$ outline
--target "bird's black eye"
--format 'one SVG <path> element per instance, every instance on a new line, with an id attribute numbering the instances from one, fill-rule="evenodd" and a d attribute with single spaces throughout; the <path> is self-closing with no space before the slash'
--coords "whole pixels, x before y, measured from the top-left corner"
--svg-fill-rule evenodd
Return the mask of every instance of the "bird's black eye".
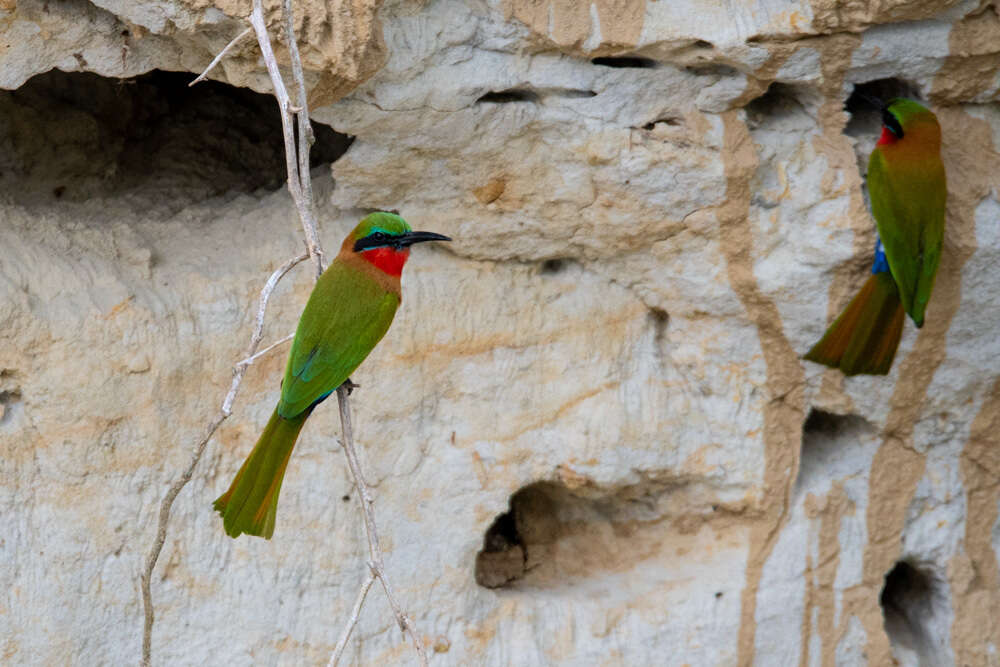
<path id="1" fill-rule="evenodd" d="M 887 108 L 882 111 L 882 122 L 893 134 L 898 139 L 903 138 L 904 134 L 903 130 L 898 120 L 892 112 Z"/>
<path id="2" fill-rule="evenodd" d="M 369 236 L 369 239 L 375 242 L 379 242 L 380 243 L 385 241 L 387 237 L 383 232 L 375 232 Z"/>

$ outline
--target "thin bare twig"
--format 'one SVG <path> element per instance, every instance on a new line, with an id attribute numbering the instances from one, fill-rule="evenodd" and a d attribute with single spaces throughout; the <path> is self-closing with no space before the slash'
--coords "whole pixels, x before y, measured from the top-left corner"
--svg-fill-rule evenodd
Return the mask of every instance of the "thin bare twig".
<path id="1" fill-rule="evenodd" d="M 311 193 L 311 182 L 309 178 L 308 163 L 309 142 L 304 143 L 306 172 L 302 175 L 300 159 L 296 146 L 293 114 L 304 115 L 306 125 L 309 121 L 303 98 L 297 108 L 292 105 L 278 66 L 264 19 L 262 0 L 253 0 L 253 7 L 250 17 L 272 84 L 279 107 L 283 131 L 288 178 L 288 188 L 301 220 L 309 252 L 314 261 L 317 279 L 322 274 L 323 263 Z M 283 7 L 285 12 L 290 55 L 294 52 L 294 60 L 298 62 L 298 52 L 291 23 L 290 5 Z M 297 68 L 293 68 L 293 76 L 297 72 L 301 81 L 302 71 L 300 61 Z M 307 187 L 310 197 L 306 202 Z M 301 85 L 304 90 L 304 80 Z"/>
<path id="2" fill-rule="evenodd" d="M 293 339 L 296 333 L 291 333 L 269 345 L 251 356 L 237 362 L 236 366 L 250 365 L 257 359 L 265 355 L 269 352 L 281 345 Z"/>
<path id="3" fill-rule="evenodd" d="M 369 572 L 364 581 L 360 589 L 349 619 L 348 623 L 345 627 L 337 643 L 328 663 L 328 667 L 335 667 L 339 662 L 346 647 L 350 635 L 357 623 L 359 619 L 360 612 L 369 591 L 377 578 L 373 570 L 369 569 Z"/>
<path id="4" fill-rule="evenodd" d="M 286 34 L 294 81 L 297 89 L 298 105 L 296 112 L 298 127 L 298 171 L 304 207 L 309 217 L 303 217 L 304 230 L 309 244 L 319 249 L 319 242 L 315 223 L 316 217 L 311 184 L 309 155 L 315 139 L 308 111 L 308 98 L 304 78 L 304 74 L 295 35 L 292 0 L 284 0 L 283 7 Z M 317 276 L 321 271 L 321 264 Z"/>
<path id="5" fill-rule="evenodd" d="M 185 485 L 189 482 L 209 440 L 224 420 L 230 416 L 232 405 L 246 371 L 250 364 L 234 365 L 232 383 L 219 412 L 210 423 L 204 435 L 193 448 L 189 463 L 181 475 L 167 491 L 161 503 L 159 515 L 157 534 L 149 553 L 141 577 L 141 586 L 144 610 L 144 622 L 142 656 L 142 664 L 148 667 L 151 662 L 151 636 L 154 619 L 154 611 L 151 593 L 151 581 L 152 573 L 165 541 L 167 527 L 172 506 L 177 496 Z M 245 356 L 249 357 L 253 355 L 262 337 L 264 317 L 268 301 L 279 280 L 294 266 L 308 258 L 308 254 L 303 254 L 289 260 L 271 274 L 261 291 L 255 323 L 255 327 Z"/>
<path id="6" fill-rule="evenodd" d="M 195 79 L 187 85 L 190 87 L 206 79 L 209 73 L 225 56 L 237 43 L 252 32 L 252 27 L 248 27 L 227 44 L 210 63 L 204 71 Z"/>
<path id="7" fill-rule="evenodd" d="M 370 558 L 368 565 L 372 573 L 377 577 L 381 584 L 401 630 L 409 635 L 422 665 L 427 666 L 427 655 L 410 619 L 400 606 L 385 574 L 384 564 L 374 516 L 374 502 L 370 489 L 364 479 L 354 445 L 347 387 L 342 386 L 337 389 L 337 394 L 343 433 L 342 445 L 357 489 L 361 499 L 361 506 L 368 542 Z"/>

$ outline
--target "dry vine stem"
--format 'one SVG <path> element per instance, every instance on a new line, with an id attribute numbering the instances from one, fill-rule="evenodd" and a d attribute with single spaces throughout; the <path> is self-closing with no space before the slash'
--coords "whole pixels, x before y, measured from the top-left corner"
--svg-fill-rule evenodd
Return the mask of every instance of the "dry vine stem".
<path id="1" fill-rule="evenodd" d="M 359 592 L 355 603 L 352 609 L 351 615 L 337 643 L 328 663 L 328 667 L 335 667 L 338 665 L 346 646 L 351 633 L 358 622 L 361 609 L 366 599 L 368 593 L 376 578 L 374 571 L 370 570 Z"/>
<path id="2" fill-rule="evenodd" d="M 296 265 L 308 258 L 308 253 L 289 260 L 273 272 L 263 287 L 260 295 L 254 329 L 246 354 L 247 359 L 236 364 L 233 369 L 233 377 L 230 388 L 225 397 L 220 411 L 210 423 L 204 435 L 193 448 L 189 463 L 181 475 L 168 490 L 161 503 L 159 515 L 157 535 L 149 552 L 141 578 L 141 587 L 144 610 L 144 624 L 142 654 L 142 664 L 148 666 L 151 661 L 151 637 L 154 615 L 151 593 L 151 581 L 152 573 L 165 541 L 167 526 L 172 505 L 182 488 L 189 482 L 209 440 L 221 424 L 230 416 L 232 405 L 246 371 L 256 356 L 255 352 L 262 338 L 265 312 L 271 294 L 282 277 Z"/>
<path id="3" fill-rule="evenodd" d="M 288 178 L 287 184 L 302 223 L 309 252 L 315 263 L 317 280 L 322 272 L 322 252 L 318 237 L 309 166 L 309 151 L 314 139 L 308 112 L 303 72 L 294 33 L 291 0 L 284 0 L 283 9 L 289 53 L 293 63 L 293 74 L 299 87 L 299 105 L 294 107 L 291 103 L 274 54 L 264 19 L 261 0 L 254 0 L 250 20 L 271 79 L 275 97 L 279 105 L 283 131 Z M 294 124 L 298 120 L 298 147 L 296 148 Z"/>
<path id="4" fill-rule="evenodd" d="M 374 516 L 374 502 L 370 489 L 364 479 L 353 442 L 353 432 L 348 401 L 349 389 L 343 385 L 337 389 L 337 395 L 343 432 L 343 446 L 356 487 L 361 498 L 361 506 L 368 542 L 370 559 L 368 565 L 370 572 L 380 581 L 401 630 L 409 635 L 422 665 L 427 666 L 427 655 L 408 615 L 402 610 L 393 592 L 384 570 L 384 564 Z M 359 604 L 355 604 L 355 611 L 359 613 L 370 585 L 367 578 L 358 597 Z M 346 640 L 357 621 L 357 615 L 353 613 L 342 639 L 346 645 Z M 339 658 L 336 649 L 330 661 L 334 666 Z"/>
<path id="5" fill-rule="evenodd" d="M 225 56 L 237 43 L 252 32 L 252 27 L 248 27 L 242 32 L 230 41 L 219 53 L 199 76 L 188 84 L 189 87 L 193 86 L 201 81 L 205 80 L 208 74 Z"/>
<path id="6" fill-rule="evenodd" d="M 300 217 L 305 235 L 308 252 L 287 262 L 270 276 L 261 293 L 254 333 L 244 359 L 234 365 L 232 384 L 219 413 L 209 425 L 205 435 L 195 446 L 188 466 L 177 481 L 169 488 L 161 504 L 158 531 L 147 560 L 141 583 L 145 616 L 143 642 L 142 664 L 147 667 L 151 662 L 151 637 L 154 615 L 150 587 L 152 573 L 164 542 L 172 504 L 183 487 L 191 478 L 208 442 L 221 424 L 231 413 L 232 405 L 246 370 L 256 359 L 294 336 L 287 336 L 258 352 L 267 300 L 279 280 L 294 266 L 308 257 L 313 259 L 317 280 L 323 270 L 322 251 L 318 237 L 309 166 L 309 152 L 314 138 L 308 114 L 306 88 L 295 35 L 291 0 L 283 0 L 282 8 L 290 59 L 298 96 L 298 106 L 292 105 L 280 73 L 264 20 L 261 0 L 254 0 L 250 21 L 268 70 L 280 109 L 288 174 L 287 186 Z M 344 435 L 343 446 L 355 484 L 362 499 L 361 505 L 369 546 L 369 573 L 362 586 L 348 622 L 330 659 L 332 665 L 337 663 L 356 624 L 368 592 L 376 579 L 380 581 L 401 629 L 410 635 L 422 666 L 427 666 L 427 656 L 411 621 L 399 605 L 386 576 L 374 518 L 372 493 L 363 478 L 354 445 L 346 387 L 341 386 L 337 392 Z M 202 79 L 248 31 L 244 31 L 230 42 L 191 85 Z M 295 121 L 298 125 L 298 146 L 295 137 Z"/>

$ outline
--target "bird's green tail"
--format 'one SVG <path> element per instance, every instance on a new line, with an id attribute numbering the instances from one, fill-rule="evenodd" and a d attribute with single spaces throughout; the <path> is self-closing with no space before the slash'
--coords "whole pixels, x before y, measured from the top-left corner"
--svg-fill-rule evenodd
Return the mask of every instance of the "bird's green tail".
<path id="1" fill-rule="evenodd" d="M 840 316 L 832 323 L 820 341 L 805 355 L 805 359 L 840 369 L 846 375 L 864 374 L 883 375 L 889 373 L 901 335 L 904 313 L 898 289 L 890 273 L 887 271 L 871 275 L 857 295 L 851 301 Z"/>
<path id="2" fill-rule="evenodd" d="M 225 532 L 234 538 L 243 533 L 270 539 L 274 530 L 276 511 L 279 494 L 287 463 L 300 431 L 311 409 L 291 419 L 281 418 L 276 408 L 252 451 L 237 474 L 228 490 L 214 502 L 213 507 L 223 518 Z"/>

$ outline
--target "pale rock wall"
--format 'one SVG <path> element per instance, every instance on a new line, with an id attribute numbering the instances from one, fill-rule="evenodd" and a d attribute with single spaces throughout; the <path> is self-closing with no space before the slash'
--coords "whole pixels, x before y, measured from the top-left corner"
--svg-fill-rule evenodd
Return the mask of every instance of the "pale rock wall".
<path id="1" fill-rule="evenodd" d="M 328 252 L 367 209 L 397 209 L 416 226 L 452 235 L 453 244 L 416 250 L 404 280 L 405 299 L 391 332 L 354 377 L 358 441 L 374 487 L 390 575 L 438 664 L 699 665 L 996 665 L 1000 630 L 1000 353 L 1000 275 L 1000 9 L 975 2 L 647 2 L 346 0 L 296 3 L 316 118 L 356 140 L 331 168 L 313 172 Z M 0 418 L 0 657 L 9 664 L 122 664 L 138 660 L 142 622 L 137 581 L 161 499 L 219 404 L 248 339 L 255 296 L 270 271 L 302 247 L 288 195 L 251 180 L 276 158 L 235 144 L 223 125 L 193 121 L 164 141 L 119 138 L 108 91 L 104 105 L 39 108 L 25 92 L 0 99 Z M 177 502 L 155 579 L 155 664 L 311 664 L 326 661 L 363 577 L 365 553 L 357 506 L 337 444 L 340 423 L 328 405 L 312 416 L 288 469 L 274 540 L 226 538 L 209 502 L 227 486 L 276 400 L 284 353 L 274 353 L 249 369 L 239 400 Z M 878 127 L 871 114 L 842 111 L 855 84 L 896 77 L 933 103 L 943 126 L 950 195 L 944 258 L 924 329 L 908 325 L 891 375 L 849 379 L 798 359 L 864 280 L 874 239 L 861 176 Z M 127 79 L 152 69 L 198 72 L 243 26 L 250 3 L 0 0 L 0 88 L 13 89 L 50 68 Z M 410 663 L 415 659 L 374 590 L 348 652 L 354 664 Z M 310 287 L 309 270 L 299 270 L 274 294 L 265 340 L 291 332 Z M 247 39 L 213 75 L 237 86 L 270 89 L 252 39 Z"/>

